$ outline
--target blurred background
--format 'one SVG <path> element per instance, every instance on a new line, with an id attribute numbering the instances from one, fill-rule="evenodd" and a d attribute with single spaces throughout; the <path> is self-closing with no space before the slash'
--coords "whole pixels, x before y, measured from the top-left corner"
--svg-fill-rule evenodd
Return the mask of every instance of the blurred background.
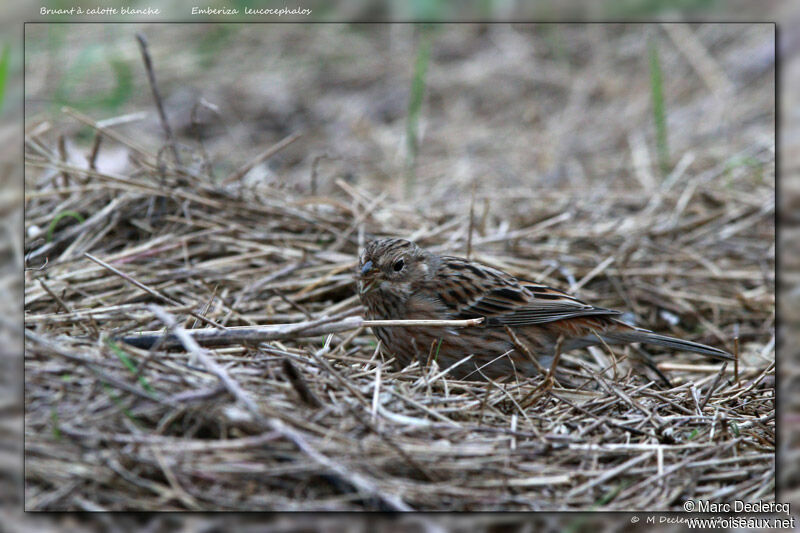
<path id="1" fill-rule="evenodd" d="M 241 25 L 224 23 L 180 25 L 57 25 L 29 24 L 25 33 L 25 127 L 57 120 L 55 135 L 64 135 L 66 156 L 80 163 L 93 138 L 61 111 L 64 105 L 97 120 L 115 118 L 116 128 L 155 151 L 164 143 L 134 35 L 140 31 L 147 37 L 169 116 L 187 159 L 213 176 L 224 176 L 273 144 L 301 132 L 303 137 L 245 177 L 334 195 L 336 178 L 404 200 L 423 197 L 433 211 L 469 205 L 472 191 L 489 200 L 487 210 L 531 204 L 531 220 L 543 209 L 535 191 L 584 189 L 588 202 L 610 190 L 652 191 L 679 163 L 697 175 L 723 164 L 731 187 L 762 173 L 774 151 L 774 28 L 770 25 L 564 25 L 552 24 Z M 11 139 L 21 131 L 22 62 L 14 41 L 4 46 L 3 69 L 5 157 L 2 212 L 8 237 L 4 243 L 3 316 L 12 317 L 21 297 L 21 162 Z M 563 18 L 578 12 L 588 17 L 653 18 L 670 16 L 659 3 L 605 2 L 586 7 L 555 4 L 530 13 L 520 13 L 515 4 L 496 2 L 475 13 L 489 18 Z M 18 322 L 6 317 L 1 324 L 10 341 L 3 343 L 3 409 L 10 439 L 21 437 L 21 347 Z M 433 1 L 336 12 L 314 9 L 320 19 L 470 19 Z M 789 391 L 797 391 L 798 372 L 788 364 L 779 367 L 784 403 L 780 422 L 796 426 L 798 404 Z M 19 449 L 11 439 L 3 444 L 3 475 L 20 488 Z M 791 151 L 798 143 L 790 112 L 783 123 L 784 174 L 798 170 Z M 121 174 L 131 167 L 125 151 L 102 150 L 98 169 Z M 784 278 L 787 324 L 798 306 L 800 277 Z M 798 443 L 780 431 L 786 467 L 797 462 Z M 690 14 L 715 18 L 714 3 L 689 2 Z M 797 40 L 788 28 L 780 33 L 787 61 L 795 51 Z M 797 469 L 781 468 L 778 483 L 797 486 Z M 786 183 L 784 206 L 797 206 L 799 187 Z M 800 222 L 785 208 L 784 240 L 795 242 L 790 224 Z M 787 63 L 782 73 L 784 84 L 797 77 L 796 63 Z M 18 502 L 20 490 L 3 493 L 4 503 Z M 789 266 L 798 264 L 789 246 L 782 260 Z M 768 7 L 777 13 L 791 11 L 776 1 Z M 791 110 L 793 95 L 786 94 L 782 109 Z M 165 521 L 152 521 L 153 530 L 168 526 Z"/>
<path id="2" fill-rule="evenodd" d="M 504 201 L 529 203 L 532 217 L 543 208 L 531 191 L 568 190 L 635 190 L 650 193 L 681 161 L 686 170 L 698 174 L 724 161 L 734 182 L 771 159 L 763 153 L 772 150 L 774 121 L 773 25 L 711 25 L 407 24 L 245 25 L 29 24 L 26 30 L 26 125 L 30 129 L 45 121 L 59 121 L 53 134 L 66 136 L 68 158 L 81 161 L 94 139 L 80 121 L 64 119 L 64 105 L 113 125 L 114 129 L 154 152 L 163 147 L 158 116 L 153 106 L 135 37 L 138 31 L 147 37 L 171 125 L 193 164 L 214 176 L 224 176 L 289 135 L 302 134 L 303 138 L 251 171 L 245 178 L 335 195 L 338 177 L 400 199 L 421 196 L 436 209 L 468 204 L 473 186 L 481 198 L 498 191 Z M 98 170 L 119 174 L 129 169 L 125 147 L 103 148 L 96 163 Z"/>

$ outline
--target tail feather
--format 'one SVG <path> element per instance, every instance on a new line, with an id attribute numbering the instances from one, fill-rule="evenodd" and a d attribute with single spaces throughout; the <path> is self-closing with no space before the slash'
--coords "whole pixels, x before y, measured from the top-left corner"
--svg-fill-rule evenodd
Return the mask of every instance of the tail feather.
<path id="1" fill-rule="evenodd" d="M 637 328 L 631 331 L 623 331 L 602 333 L 602 337 L 606 340 L 612 343 L 625 343 L 638 342 L 662 346 L 676 350 L 687 351 L 706 355 L 719 360 L 734 360 L 734 357 L 726 351 L 698 343 L 658 334 L 644 329 Z"/>

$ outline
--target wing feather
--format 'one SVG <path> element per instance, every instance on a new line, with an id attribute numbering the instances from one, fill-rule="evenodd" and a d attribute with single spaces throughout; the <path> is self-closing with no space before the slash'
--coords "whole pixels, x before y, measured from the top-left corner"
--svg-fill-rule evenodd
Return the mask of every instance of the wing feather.
<path id="1" fill-rule="evenodd" d="M 470 284 L 466 278 L 457 291 L 459 298 L 454 298 L 452 290 L 449 294 L 440 294 L 439 299 L 448 309 L 453 317 L 458 319 L 482 317 L 486 317 L 486 325 L 495 326 L 522 326 L 548 323 L 571 318 L 593 316 L 614 316 L 622 314 L 618 311 L 593 306 L 554 288 L 528 281 L 520 281 L 500 271 L 483 266 L 481 280 L 477 287 L 492 287 L 487 290 L 466 290 Z M 460 273 L 475 266 L 456 263 L 451 258 L 442 265 L 446 271 L 441 273 L 451 279 L 458 279 Z"/>

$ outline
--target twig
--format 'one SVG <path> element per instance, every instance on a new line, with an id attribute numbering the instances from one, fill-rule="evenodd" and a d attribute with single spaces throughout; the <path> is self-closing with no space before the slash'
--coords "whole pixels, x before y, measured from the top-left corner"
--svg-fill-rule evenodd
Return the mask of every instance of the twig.
<path id="1" fill-rule="evenodd" d="M 312 196 L 317 194 L 318 182 L 318 170 L 319 164 L 322 160 L 326 160 L 333 161 L 343 159 L 339 156 L 331 155 L 327 153 L 323 153 L 318 155 L 313 158 L 311 168 L 310 189 L 310 193 Z"/>
<path id="2" fill-rule="evenodd" d="M 255 403 L 250 397 L 228 373 L 225 369 L 218 365 L 207 351 L 200 346 L 177 322 L 174 317 L 158 305 L 150 304 L 147 308 L 166 325 L 180 341 L 186 350 L 195 356 L 209 372 L 215 375 L 226 388 L 254 417 L 258 418 L 262 415 Z"/>
<path id="3" fill-rule="evenodd" d="M 162 98 L 160 94 L 156 80 L 151 58 L 148 48 L 148 43 L 143 33 L 137 33 L 136 38 L 139 44 L 141 52 L 143 58 L 148 79 L 156 105 L 162 127 L 175 162 L 178 166 L 182 165 L 177 148 L 175 139 L 163 106 Z"/>
<path id="4" fill-rule="evenodd" d="M 422 475 L 429 481 L 435 481 L 434 477 L 424 469 L 398 445 L 374 425 L 370 421 L 366 420 L 353 408 L 349 407 L 351 414 L 363 425 L 369 429 L 383 440 L 399 454 L 405 461 Z M 325 359 L 323 349 L 319 352 L 311 352 L 312 357 L 318 363 L 337 381 L 342 385 L 363 405 L 368 412 L 371 408 L 369 403 L 359 390 L 355 389 L 352 384 L 333 368 L 329 362 Z M 330 336 L 326 342 L 326 348 L 329 344 Z M 382 407 L 378 406 L 379 413 Z"/>
<path id="5" fill-rule="evenodd" d="M 555 371 L 560 359 L 562 352 L 562 346 L 565 339 L 564 335 L 562 333 L 558 338 L 555 345 L 554 350 L 554 355 L 549 369 L 546 376 L 545 381 L 549 383 L 551 388 L 554 380 Z"/>
<path id="6" fill-rule="evenodd" d="M 706 48 L 685 23 L 662 23 L 661 25 L 676 46 L 688 61 L 709 89 L 714 92 L 717 98 L 721 98 L 731 93 L 733 85 L 723 70 L 710 54 Z"/>
<path id="7" fill-rule="evenodd" d="M 292 386 L 298 394 L 301 400 L 311 407 L 318 408 L 322 406 L 321 402 L 314 392 L 308 387 L 308 385 L 292 363 L 290 359 L 284 357 L 282 364 L 284 371 Z"/>
<path id="8" fill-rule="evenodd" d="M 59 157 L 62 163 L 66 165 L 68 162 L 68 156 L 66 146 L 66 139 L 64 135 L 60 135 L 58 139 L 58 149 Z M 70 183 L 69 174 L 66 170 L 62 170 L 61 174 L 63 187 L 65 188 L 69 186 Z"/>
<path id="9" fill-rule="evenodd" d="M 24 334 L 26 338 L 38 344 L 48 350 L 70 361 L 86 367 L 96 375 L 100 381 L 105 382 L 114 387 L 140 397 L 147 400 L 154 401 L 171 405 L 169 401 L 156 394 L 149 394 L 115 377 L 104 371 L 99 369 L 100 363 L 76 354 L 44 336 L 39 335 L 28 329 L 24 329 Z"/>
<path id="10" fill-rule="evenodd" d="M 700 404 L 699 409 L 701 412 L 709 400 L 714 391 L 719 383 L 727 367 L 728 363 L 726 360 L 721 367 L 719 372 L 716 376 L 712 384 Z"/>
<path id="11" fill-rule="evenodd" d="M 273 418 L 268 421 L 272 428 L 288 438 L 299 448 L 314 461 L 336 473 L 342 478 L 349 482 L 358 489 L 366 493 L 377 497 L 384 502 L 394 511 L 414 511 L 403 500 L 396 496 L 382 491 L 369 480 L 360 474 L 348 470 L 339 462 L 330 459 L 311 446 L 301 434 L 281 421 Z"/>
<path id="12" fill-rule="evenodd" d="M 72 308 L 48 286 L 45 282 L 43 278 L 37 278 L 39 282 L 42 287 L 58 304 L 66 313 L 73 313 Z M 89 333 L 89 328 L 82 322 L 78 322 L 78 325 L 87 333 Z M 95 334 L 99 333 L 98 332 L 92 320 L 92 328 Z"/>
<path id="13" fill-rule="evenodd" d="M 98 122 L 81 112 L 67 106 L 62 106 L 61 111 L 87 126 L 94 128 L 99 135 L 101 133 L 107 137 L 118 142 L 123 145 L 128 147 L 135 152 L 147 157 L 154 159 L 155 155 L 149 152 L 143 147 L 128 139 L 113 129 L 104 121 Z"/>
<path id="14" fill-rule="evenodd" d="M 221 181 L 222 186 L 239 180 L 243 177 L 253 168 L 257 165 L 265 161 L 284 149 L 294 142 L 302 136 L 302 132 L 297 132 L 288 136 L 269 148 L 253 159 L 243 165 Z"/>
<path id="15" fill-rule="evenodd" d="M 135 279 L 105 262 L 88 253 L 83 253 L 87 258 L 110 271 L 125 280 L 143 290 L 152 296 L 175 306 L 182 306 L 187 305 L 163 295 L 147 286 Z M 203 322 L 221 329 L 225 329 L 225 327 L 202 315 L 193 311 L 188 311 L 189 314 Z M 159 333 L 158 337 L 162 336 Z"/>
<path id="16" fill-rule="evenodd" d="M 390 327 L 394 326 L 401 327 L 414 327 L 418 326 L 433 327 L 466 327 L 479 326 L 484 320 L 483 316 L 478 318 L 458 320 L 363 320 L 361 325 L 365 327 Z"/>
<path id="17" fill-rule="evenodd" d="M 588 273 L 580 280 L 569 288 L 569 293 L 575 293 L 581 289 L 585 284 L 592 280 L 595 276 L 603 271 L 615 260 L 615 256 L 609 256 L 594 268 Z"/>
<path id="18" fill-rule="evenodd" d="M 517 337 L 512 328 L 508 326 L 503 326 L 506 332 L 512 340 L 513 344 L 524 354 L 542 376 L 547 375 L 547 370 L 541 364 L 536 357 L 524 343 Z"/>
<path id="19" fill-rule="evenodd" d="M 646 452 L 631 459 L 612 469 L 608 470 L 601 475 L 584 484 L 577 487 L 569 491 L 565 496 L 566 499 L 569 499 L 588 490 L 593 487 L 602 483 L 607 480 L 611 479 L 618 476 L 628 470 L 632 467 L 650 458 L 653 454 L 653 452 Z"/>
<path id="20" fill-rule="evenodd" d="M 96 163 L 100 148 L 102 143 L 103 137 L 102 132 L 98 130 L 95 133 L 93 144 L 90 154 L 87 156 L 87 160 L 90 170 L 96 170 Z"/>
<path id="21" fill-rule="evenodd" d="M 244 343 L 250 344 L 295 338 L 305 338 L 341 332 L 370 326 L 391 327 L 468 327 L 480 324 L 484 318 L 461 320 L 365 320 L 360 317 L 350 317 L 334 322 L 337 317 L 325 317 L 313 321 L 276 325 L 230 327 L 224 330 L 207 329 L 186 330 L 200 345 L 207 346 L 220 346 Z M 147 331 L 121 338 L 123 342 L 141 348 L 149 348 L 163 333 L 155 331 Z M 167 337 L 164 341 L 163 347 L 173 347 L 179 344 L 175 338 Z"/>

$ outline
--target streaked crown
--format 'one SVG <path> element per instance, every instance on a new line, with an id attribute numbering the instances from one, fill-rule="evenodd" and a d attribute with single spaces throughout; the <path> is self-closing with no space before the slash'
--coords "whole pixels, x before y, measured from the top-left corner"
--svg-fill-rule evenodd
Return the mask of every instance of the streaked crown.
<path id="1" fill-rule="evenodd" d="M 418 264 L 428 255 L 412 241 L 396 238 L 383 238 L 371 241 L 366 245 L 360 256 L 357 274 L 358 278 L 377 277 L 396 280 L 404 278 L 413 271 L 417 270 Z"/>

